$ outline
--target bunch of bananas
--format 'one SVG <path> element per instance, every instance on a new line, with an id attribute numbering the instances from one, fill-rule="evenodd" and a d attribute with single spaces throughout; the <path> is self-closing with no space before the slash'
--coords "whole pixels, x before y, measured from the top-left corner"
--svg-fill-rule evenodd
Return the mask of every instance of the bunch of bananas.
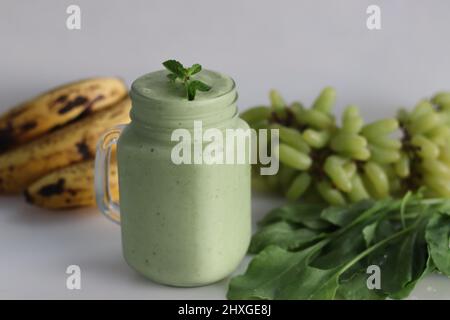
<path id="1" fill-rule="evenodd" d="M 49 91 L 15 107 L 0 117 L 0 193 L 18 193 L 23 192 L 27 201 L 42 207 L 56 209 L 95 205 L 93 185 L 94 176 L 93 161 L 97 141 L 105 130 L 116 125 L 129 122 L 130 100 L 127 96 L 127 86 L 118 78 L 92 78 L 64 85 Z M 111 173 L 113 196 L 118 198 L 117 173 L 115 167 Z"/>
<path id="2" fill-rule="evenodd" d="M 450 196 L 450 93 L 440 93 L 428 101 L 422 101 L 410 113 L 402 109 L 396 118 L 388 118 L 365 124 L 357 106 L 350 105 L 344 109 L 340 126 L 332 113 L 336 95 L 334 88 L 326 87 L 320 94 L 309 109 L 297 101 L 288 106 L 277 91 L 271 90 L 270 95 L 271 106 L 258 106 L 247 110 L 240 115 L 253 129 L 278 129 L 279 143 L 276 155 L 280 162 L 279 172 L 272 176 L 259 176 L 258 164 L 254 166 L 252 181 L 255 188 L 282 193 L 291 201 L 301 198 L 313 201 L 323 200 L 333 205 L 342 205 L 368 198 L 378 199 L 390 196 L 400 196 L 408 191 L 425 187 L 425 192 L 431 196 Z"/>

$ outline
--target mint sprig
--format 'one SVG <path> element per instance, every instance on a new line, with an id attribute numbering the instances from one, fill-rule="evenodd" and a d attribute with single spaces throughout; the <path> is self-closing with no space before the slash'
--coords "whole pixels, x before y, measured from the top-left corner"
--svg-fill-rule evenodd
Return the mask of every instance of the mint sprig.
<path id="1" fill-rule="evenodd" d="M 202 68 L 200 64 L 193 64 L 190 68 L 185 68 L 181 63 L 176 60 L 168 60 L 163 62 L 163 66 L 170 72 L 167 76 L 171 82 L 176 82 L 178 78 L 184 85 L 186 89 L 187 98 L 191 101 L 194 100 L 197 90 L 204 92 L 208 91 L 212 88 L 209 85 L 199 80 L 192 80 L 191 77 L 196 74 L 200 72 Z"/>

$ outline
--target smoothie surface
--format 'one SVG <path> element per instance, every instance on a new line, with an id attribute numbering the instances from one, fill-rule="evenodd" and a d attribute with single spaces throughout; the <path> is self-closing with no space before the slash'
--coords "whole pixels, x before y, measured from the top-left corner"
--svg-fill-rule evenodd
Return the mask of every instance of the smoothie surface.
<path id="1" fill-rule="evenodd" d="M 136 93 L 148 99 L 160 101 L 166 101 L 174 103 L 178 101 L 184 104 L 192 102 L 186 99 L 186 90 L 182 82 L 177 80 L 173 84 L 167 77 L 168 71 L 164 70 L 158 71 L 146 74 L 136 79 L 132 85 L 132 90 Z M 206 92 L 197 91 L 194 101 L 206 101 L 220 97 L 232 91 L 235 87 L 234 81 L 230 77 L 214 71 L 207 70 L 203 70 L 190 78 L 193 80 L 200 80 L 212 87 L 210 90 Z"/>

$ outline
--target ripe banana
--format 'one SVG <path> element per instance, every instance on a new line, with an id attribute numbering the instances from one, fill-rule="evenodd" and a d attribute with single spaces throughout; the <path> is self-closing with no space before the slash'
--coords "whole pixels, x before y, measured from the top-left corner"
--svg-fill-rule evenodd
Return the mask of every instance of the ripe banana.
<path id="1" fill-rule="evenodd" d="M 122 80 L 115 78 L 93 78 L 67 84 L 42 94 L 13 108 L 8 112 L 0 116 L 0 152 L 33 139 L 72 121 L 81 118 L 91 112 L 99 110 L 111 105 L 123 99 L 127 93 L 127 89 Z"/>
<path id="2" fill-rule="evenodd" d="M 74 163 L 94 158 L 96 143 L 103 132 L 107 129 L 119 124 L 129 123 L 129 112 L 131 105 L 131 99 L 127 98 L 122 101 L 109 108 L 102 110 L 53 132 L 28 143 L 16 149 L 10 150 L 5 153 L 0 155 L 0 193 L 14 193 L 23 191 L 29 184 L 52 171 L 69 165 Z"/>
<path id="3" fill-rule="evenodd" d="M 94 182 L 94 161 L 85 161 L 55 171 L 39 179 L 30 185 L 25 191 L 25 197 L 28 202 L 41 207 L 51 209 L 67 209 L 95 205 Z M 119 196 L 118 186 L 117 167 L 113 160 L 110 169 L 110 189 L 113 200 L 117 201 Z"/>

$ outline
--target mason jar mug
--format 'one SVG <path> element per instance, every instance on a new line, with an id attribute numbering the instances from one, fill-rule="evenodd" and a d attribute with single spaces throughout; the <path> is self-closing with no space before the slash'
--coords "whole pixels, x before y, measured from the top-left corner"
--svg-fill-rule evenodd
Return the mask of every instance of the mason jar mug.
<path id="1" fill-rule="evenodd" d="M 250 162 L 248 158 L 243 162 L 226 162 L 226 150 L 222 153 L 224 161 L 208 161 L 202 157 L 208 146 L 207 129 L 214 129 L 214 134 L 209 137 L 223 134 L 222 145 L 227 145 L 226 131 L 248 129 L 247 123 L 238 118 L 236 105 L 237 95 L 234 82 L 231 78 L 216 72 L 204 70 L 199 75 L 200 79 L 211 86 L 211 90 L 198 94 L 192 102 L 185 98 L 184 86 L 168 82 L 166 71 L 158 71 L 142 76 L 133 82 L 130 94 L 132 100 L 131 121 L 128 125 L 114 128 L 104 134 L 97 147 L 95 185 L 98 206 L 107 217 L 121 225 L 123 255 L 129 265 L 143 275 L 159 283 L 178 286 L 196 286 L 208 284 L 224 278 L 236 268 L 247 251 L 251 234 L 250 211 Z M 116 142 L 119 179 L 120 205 L 111 200 L 108 184 L 109 161 L 111 156 L 111 149 Z M 235 152 L 247 152 L 249 147 L 249 140 L 243 151 L 232 147 Z"/>

